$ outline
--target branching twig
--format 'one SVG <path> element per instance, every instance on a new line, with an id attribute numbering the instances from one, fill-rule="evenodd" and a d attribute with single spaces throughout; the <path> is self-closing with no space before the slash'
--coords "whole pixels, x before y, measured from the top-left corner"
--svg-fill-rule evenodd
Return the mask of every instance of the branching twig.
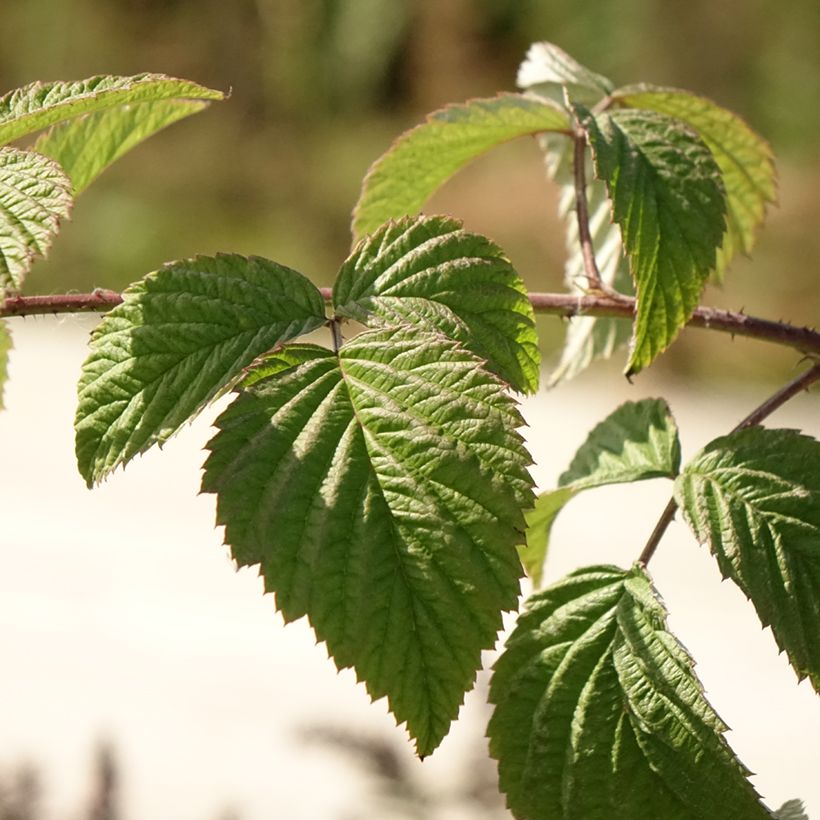
<path id="1" fill-rule="evenodd" d="M 760 423 L 789 400 L 812 385 L 816 381 L 820 380 L 820 364 L 815 364 L 776 392 L 762 403 L 733 428 L 732 433 Z M 645 566 L 652 557 L 668 527 L 677 512 L 678 506 L 673 497 L 668 503 L 660 517 L 641 554 L 638 559 L 638 563 Z"/>

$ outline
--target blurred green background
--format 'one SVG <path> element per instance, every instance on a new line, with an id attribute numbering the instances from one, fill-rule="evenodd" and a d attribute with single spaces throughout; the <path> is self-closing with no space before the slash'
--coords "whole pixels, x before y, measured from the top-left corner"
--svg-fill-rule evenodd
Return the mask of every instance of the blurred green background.
<path id="1" fill-rule="evenodd" d="M 820 157 L 815 138 L 820 129 L 820 2 L 792 0 L 786 13 L 765 0 L 623 0 L 617 4 L 603 0 L 286 0 L 19 0 L 3 4 L 4 49 L 0 55 L 0 88 L 6 90 L 35 80 L 77 79 L 98 73 L 165 72 L 231 92 L 231 98 L 153 138 L 113 167 L 82 196 L 47 262 L 36 265 L 27 292 L 56 292 L 102 286 L 118 289 L 168 260 L 221 250 L 264 255 L 301 270 L 319 284 L 328 285 L 350 245 L 349 218 L 363 173 L 394 137 L 440 105 L 513 88 L 516 69 L 531 41 L 549 39 L 619 84 L 644 81 L 689 88 L 739 112 L 774 145 L 780 174 L 780 206 L 772 211 L 754 258 L 736 263 L 722 291 L 708 291 L 705 302 L 811 325 L 815 320 L 815 272 L 820 262 L 820 233 L 816 226 Z M 533 290 L 560 289 L 564 248 L 555 217 L 555 193 L 545 179 L 535 142 L 526 140 L 499 149 L 461 173 L 435 199 L 427 210 L 450 212 L 502 244 Z M 742 342 L 710 348 L 711 334 L 691 330 L 659 363 L 659 373 L 705 380 L 772 376 L 794 366 L 794 355 L 758 343 Z M 561 322 L 541 319 L 547 355 L 561 342 Z"/>

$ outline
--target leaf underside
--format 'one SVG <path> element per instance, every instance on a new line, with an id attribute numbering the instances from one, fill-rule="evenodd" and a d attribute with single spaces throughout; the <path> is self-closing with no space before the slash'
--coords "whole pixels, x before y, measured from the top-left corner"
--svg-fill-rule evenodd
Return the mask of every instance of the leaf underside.
<path id="1" fill-rule="evenodd" d="M 0 292 L 19 290 L 35 258 L 46 256 L 62 219 L 68 218 L 72 204 L 71 183 L 58 164 L 37 153 L 5 147 L 0 149 Z"/>
<path id="2" fill-rule="evenodd" d="M 726 727 L 705 699 L 690 657 L 666 627 L 666 613 L 646 574 L 638 568 L 628 573 L 615 567 L 590 567 L 576 571 L 553 586 L 531 597 L 494 669 L 489 698 L 496 706 L 488 728 L 491 754 L 499 761 L 500 785 L 515 816 L 529 820 L 699 820 L 715 817 L 724 820 L 748 820 L 771 817 L 747 780 L 748 773 L 722 738 Z"/>
<path id="3" fill-rule="evenodd" d="M 91 354 L 83 365 L 75 425 L 78 466 L 89 486 L 152 445 L 167 439 L 240 374 L 255 358 L 276 345 L 313 330 L 326 323 L 322 295 L 305 277 L 293 270 L 264 259 L 225 255 L 173 262 L 128 288 L 123 294 L 124 302 L 109 312 L 91 336 Z"/>
<path id="4" fill-rule="evenodd" d="M 389 219 L 416 214 L 431 195 L 453 174 L 472 160 L 495 146 L 515 138 L 552 130 L 566 130 L 570 124 L 567 112 L 548 101 L 507 92 L 494 98 L 472 100 L 460 105 L 451 105 L 429 114 L 426 122 L 402 134 L 385 153 L 372 165 L 365 178 L 353 218 L 353 234 L 357 239 L 372 232 Z"/>
<path id="5" fill-rule="evenodd" d="M 405 722 L 421 757 L 431 753 L 445 735 L 481 663 L 481 650 L 494 646 L 503 611 L 516 609 L 520 568 L 515 547 L 521 540 L 524 520 L 520 510 L 532 504 L 529 457 L 515 428 L 522 422 L 501 381 L 483 370 L 475 357 L 444 337 L 408 329 L 366 331 L 345 344 L 337 355 L 313 345 L 287 345 L 252 369 L 234 403 L 220 416 L 205 467 L 202 491 L 218 493 L 218 522 L 226 526 L 226 541 L 239 565 L 257 565 L 287 622 L 305 615 L 340 669 L 353 666 L 374 699 L 385 696 L 398 723 Z"/>
<path id="6" fill-rule="evenodd" d="M 725 200 L 719 168 L 707 146 L 696 133 L 676 119 L 655 112 L 632 109 L 615 110 L 595 116 L 577 106 L 578 114 L 592 148 L 597 177 L 605 181 L 613 204 L 613 219 L 620 227 L 636 289 L 637 305 L 627 374 L 635 374 L 648 365 L 674 340 L 697 306 L 704 284 L 716 263 L 716 254 L 725 230 Z"/>
<path id="7" fill-rule="evenodd" d="M 682 120 L 699 134 L 712 153 L 721 171 L 727 202 L 727 226 L 722 245 L 718 252 L 715 274 L 718 280 L 722 280 L 726 269 L 738 253 L 748 254 L 754 245 L 757 232 L 764 221 L 766 206 L 776 200 L 776 176 L 771 146 L 758 135 L 738 116 L 708 99 L 681 90 L 644 85 L 620 89 L 612 95 L 617 103 L 633 107 L 651 110 Z"/>
<path id="8" fill-rule="evenodd" d="M 335 314 L 368 323 L 409 324 L 443 333 L 487 361 L 487 367 L 520 392 L 534 393 L 538 385 L 540 356 L 533 312 L 524 284 L 500 248 L 484 237 L 465 232 L 459 222 L 445 217 L 402 218 L 384 225 L 358 245 L 341 269 L 333 291 Z"/>
<path id="9" fill-rule="evenodd" d="M 763 624 L 770 626 L 779 647 L 786 652 L 799 678 L 808 677 L 816 691 L 820 691 L 820 503 L 820 442 L 794 430 L 754 428 L 727 435 L 710 443 L 686 465 L 675 485 L 675 496 L 699 542 L 709 544 L 724 577 L 731 578 L 751 600 Z"/>

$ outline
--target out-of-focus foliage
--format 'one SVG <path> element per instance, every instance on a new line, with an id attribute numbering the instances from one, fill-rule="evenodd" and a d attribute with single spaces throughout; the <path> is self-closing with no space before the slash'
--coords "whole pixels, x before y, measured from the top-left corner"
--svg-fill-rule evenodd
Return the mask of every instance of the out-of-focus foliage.
<path id="1" fill-rule="evenodd" d="M 400 132 L 443 104 L 514 89 L 516 69 L 531 42 L 547 38 L 623 85 L 642 77 L 656 84 L 688 88 L 738 112 L 772 143 L 780 160 L 782 212 L 775 212 L 751 262 L 739 261 L 726 294 L 708 292 L 706 301 L 806 323 L 820 254 L 820 234 L 805 215 L 815 212 L 820 164 L 813 139 L 820 126 L 820 49 L 820 6 L 813 0 L 794 0 L 787 15 L 773 15 L 764 0 L 692 1 L 685 8 L 658 0 L 590 1 L 580 4 L 566 0 L 240 0 L 227 6 L 216 0 L 28 0 L 3 8 L 4 39 L 15 46 L 0 51 L 0 92 L 35 80 L 72 79 L 100 73 L 131 74 L 146 70 L 188 77 L 207 86 L 232 91 L 230 102 L 173 128 L 105 173 L 78 205 L 48 263 L 40 264 L 27 285 L 28 292 L 124 286 L 167 259 L 220 251 L 262 254 L 303 270 L 324 271 L 324 285 L 350 247 L 350 215 L 364 171 Z M 564 251 L 555 214 L 556 191 L 545 182 L 537 149 L 522 142 L 478 163 L 429 205 L 463 219 L 468 229 L 489 234 L 507 250 L 530 289 L 560 288 Z M 684 367 L 703 366 L 688 348 L 666 358 Z M 778 361 L 776 353 L 763 352 L 749 359 L 749 368 Z M 562 335 L 557 323 L 549 321 L 555 343 Z M 719 355 L 706 360 L 709 367 L 722 368 Z M 685 345 L 698 345 L 697 334 L 688 334 Z"/>

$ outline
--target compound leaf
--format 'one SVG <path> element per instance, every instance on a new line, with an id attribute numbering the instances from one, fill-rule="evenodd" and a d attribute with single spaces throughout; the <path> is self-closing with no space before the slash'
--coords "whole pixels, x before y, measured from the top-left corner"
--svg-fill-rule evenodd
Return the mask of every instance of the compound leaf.
<path id="1" fill-rule="evenodd" d="M 9 353 L 13 346 L 11 335 L 6 321 L 0 320 L 0 410 L 5 409 L 4 400 L 4 390 L 8 377 L 8 361 Z"/>
<path id="2" fill-rule="evenodd" d="M 727 203 L 727 219 L 726 234 L 717 256 L 716 276 L 721 280 L 727 267 L 738 253 L 749 253 L 753 247 L 758 229 L 764 220 L 766 206 L 776 200 L 776 175 L 771 147 L 738 116 L 708 99 L 681 90 L 643 85 L 620 89 L 612 95 L 616 102 L 627 106 L 655 111 L 681 120 L 694 129 L 708 146 L 721 170 Z"/>
<path id="3" fill-rule="evenodd" d="M 520 567 L 515 548 L 524 530 L 521 509 L 532 505 L 529 457 L 515 428 L 522 422 L 501 381 L 480 367 L 480 361 L 447 338 L 407 328 L 363 332 L 343 346 L 338 354 L 310 345 L 287 346 L 252 370 L 235 402 L 220 416 L 205 467 L 202 491 L 217 493 L 218 522 L 226 527 L 226 541 L 239 565 L 257 565 L 287 622 L 305 615 L 339 668 L 353 667 L 374 699 L 385 696 L 398 722 L 405 722 L 421 756 L 431 753 L 443 738 L 479 668 L 481 650 L 494 646 L 503 611 L 516 608 Z"/>
<path id="4" fill-rule="evenodd" d="M 568 113 L 549 101 L 507 92 L 494 98 L 472 100 L 460 105 L 451 105 L 429 114 L 426 122 L 402 134 L 385 153 L 372 165 L 365 178 L 353 218 L 353 232 L 356 239 L 372 232 L 389 219 L 417 213 L 428 198 L 451 176 L 469 162 L 493 147 L 515 138 L 547 131 L 566 130 L 570 125 Z"/>
<path id="5" fill-rule="evenodd" d="M 809 677 L 816 691 L 820 691 L 820 495 L 820 442 L 796 431 L 755 427 L 713 440 L 685 466 L 675 485 L 675 496 L 700 543 L 708 543 L 724 576 L 736 582 L 754 605 L 763 624 L 770 626 L 780 649 L 785 650 L 799 678 Z"/>
<path id="6" fill-rule="evenodd" d="M 189 81 L 172 78 L 158 74 L 141 74 L 129 77 L 117 76 L 96 76 L 82 81 L 44 83 L 36 82 L 9 92 L 0 99 L 0 145 L 6 144 L 21 137 L 44 129 L 56 123 L 109 108 L 162 100 L 224 100 L 224 94 Z"/>
<path id="7" fill-rule="evenodd" d="M 209 100 L 165 99 L 161 100 L 127 104 L 56 124 L 35 142 L 35 150 L 53 159 L 60 164 L 72 182 L 75 195 L 80 193 L 108 166 L 150 136 L 177 121 L 200 111 L 209 106 Z"/>
<path id="8" fill-rule="evenodd" d="M 541 583 L 552 525 L 563 507 L 581 491 L 616 483 L 625 483 L 661 477 L 676 478 L 680 464 L 680 447 L 677 426 L 666 402 L 661 399 L 645 399 L 640 401 L 624 403 L 593 429 L 574 457 L 569 468 L 559 477 L 558 489 L 542 493 L 536 500 L 534 509 L 526 514 L 527 526 L 527 546 L 522 551 L 522 562 L 535 587 Z"/>
<path id="9" fill-rule="evenodd" d="M 506 381 L 517 391 L 534 393 L 538 384 L 540 357 L 533 312 L 524 284 L 501 249 L 483 236 L 467 233 L 459 222 L 445 217 L 407 217 L 384 225 L 358 245 L 341 269 L 333 291 L 336 315 L 354 318 L 365 323 L 377 321 L 389 324 L 406 323 L 438 331 L 458 341 L 478 356 L 487 360 L 487 367 Z"/>
<path id="10" fill-rule="evenodd" d="M 0 292 L 19 289 L 34 260 L 46 255 L 59 228 L 60 220 L 68 217 L 73 202 L 70 181 L 58 164 L 37 153 L 6 147 L 0 149 Z"/>
<path id="11" fill-rule="evenodd" d="M 79 385 L 79 402 L 76 419 L 76 447 L 79 469 L 89 486 L 155 443 L 166 440 L 241 373 L 256 357 L 285 341 L 318 328 L 326 322 L 323 299 L 318 289 L 299 273 L 263 258 L 222 255 L 172 262 L 125 290 L 122 304 L 111 310 L 92 334 L 91 353 L 84 364 Z"/>
<path id="12" fill-rule="evenodd" d="M 705 699 L 690 657 L 666 627 L 666 611 L 641 568 L 626 572 L 612 566 L 582 568 L 530 599 L 494 670 L 489 699 L 496 706 L 488 728 L 491 754 L 499 761 L 500 785 L 515 816 L 531 820 L 701 820 L 708 817 L 742 820 L 771 817 L 746 778 L 748 773 L 722 738 L 726 727 Z"/>
<path id="13" fill-rule="evenodd" d="M 651 111 L 624 109 L 593 116 L 579 107 L 578 113 L 592 148 L 597 176 L 606 182 L 613 205 L 613 219 L 620 227 L 637 293 L 637 307 L 627 374 L 634 374 L 644 368 L 673 341 L 697 305 L 705 282 L 716 263 L 716 254 L 725 230 L 725 200 L 721 182 L 721 172 L 707 146 L 696 133 L 676 119 Z"/>

